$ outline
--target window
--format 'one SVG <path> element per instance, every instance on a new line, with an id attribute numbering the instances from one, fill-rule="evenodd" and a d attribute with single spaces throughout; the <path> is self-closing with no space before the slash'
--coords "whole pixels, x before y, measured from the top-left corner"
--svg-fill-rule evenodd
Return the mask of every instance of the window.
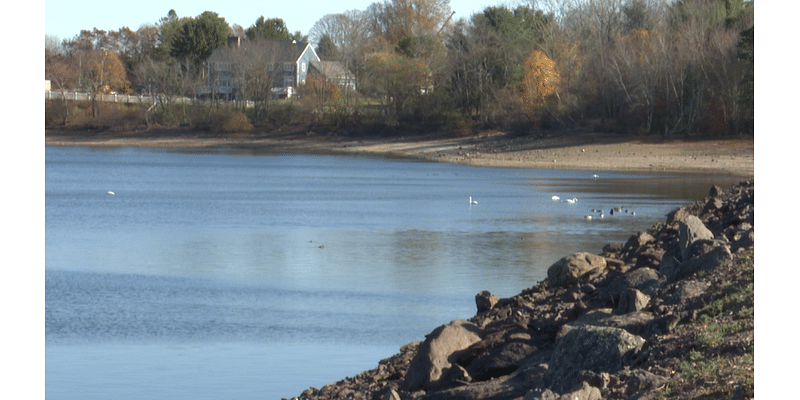
<path id="1" fill-rule="evenodd" d="M 284 71 L 286 71 L 288 72 L 293 70 L 293 65 L 290 63 L 284 63 Z"/>

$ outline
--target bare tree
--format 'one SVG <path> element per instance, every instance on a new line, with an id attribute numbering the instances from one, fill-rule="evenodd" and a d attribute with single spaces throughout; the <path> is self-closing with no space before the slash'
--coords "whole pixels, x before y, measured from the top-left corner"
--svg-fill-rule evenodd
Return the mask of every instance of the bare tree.
<path id="1" fill-rule="evenodd" d="M 269 116 L 271 101 L 277 94 L 274 89 L 290 86 L 286 84 L 286 79 L 294 74 L 294 64 L 286 62 L 292 58 L 293 45 L 284 41 L 264 40 L 251 40 L 244 43 L 239 47 L 230 47 L 217 50 L 211 60 L 210 74 L 212 86 L 219 87 L 226 85 L 235 90 L 235 97 L 244 106 L 248 101 L 253 103 L 254 109 L 254 122 L 258 123 Z"/>
<path id="2" fill-rule="evenodd" d="M 45 78 L 51 81 L 61 91 L 63 104 L 62 117 L 63 125 L 66 125 L 69 117 L 69 102 L 66 94 L 66 90 L 75 87 L 78 78 L 77 69 L 73 59 L 57 53 L 55 54 L 46 54 L 45 61 Z"/>

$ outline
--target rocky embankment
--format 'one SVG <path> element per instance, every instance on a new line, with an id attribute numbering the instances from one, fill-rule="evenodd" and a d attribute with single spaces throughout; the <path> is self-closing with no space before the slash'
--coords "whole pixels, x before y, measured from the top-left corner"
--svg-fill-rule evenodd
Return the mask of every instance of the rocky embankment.
<path id="1" fill-rule="evenodd" d="M 753 398 L 754 378 L 754 183 L 751 179 L 724 191 L 713 186 L 707 198 L 669 213 L 665 222 L 631 236 L 625 244 L 607 244 L 601 254 L 578 253 L 564 257 L 549 268 L 546 280 L 516 296 L 500 299 L 486 291 L 476 295 L 477 314 L 469 320 L 456 320 L 433 330 L 424 341 L 406 344 L 397 355 L 381 361 L 377 368 L 323 387 L 306 389 L 297 399 L 357 399 L 378 400 L 439 399 L 545 400 L 558 399 Z"/>

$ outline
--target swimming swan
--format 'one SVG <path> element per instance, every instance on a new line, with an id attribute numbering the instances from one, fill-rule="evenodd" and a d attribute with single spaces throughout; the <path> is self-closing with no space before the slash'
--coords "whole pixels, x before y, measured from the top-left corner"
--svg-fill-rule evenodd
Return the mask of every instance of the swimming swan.
<path id="1" fill-rule="evenodd" d="M 471 196 L 469 198 L 469 204 L 472 205 L 477 205 L 478 203 L 477 201 L 473 200 Z"/>
<path id="2" fill-rule="evenodd" d="M 554 194 L 551 198 L 551 200 L 555 201 L 560 200 L 560 197 L 555 195 Z"/>
<path id="3" fill-rule="evenodd" d="M 577 202 L 579 200 L 576 198 L 571 198 L 566 200 L 568 203 L 573 204 Z"/>

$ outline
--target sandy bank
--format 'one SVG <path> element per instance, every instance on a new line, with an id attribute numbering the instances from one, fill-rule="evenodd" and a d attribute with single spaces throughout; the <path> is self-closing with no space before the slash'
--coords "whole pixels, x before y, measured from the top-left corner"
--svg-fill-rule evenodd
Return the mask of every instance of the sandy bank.
<path id="1" fill-rule="evenodd" d="M 754 143 L 753 138 L 701 140 L 678 139 L 667 141 L 657 139 L 605 134 L 589 134 L 533 137 L 518 137 L 501 133 L 481 133 L 470 136 L 452 137 L 437 135 L 378 138 L 352 137 L 333 135 L 291 134 L 209 136 L 176 133 L 170 134 L 122 134 L 46 131 L 44 144 L 56 146 L 172 147 L 177 148 L 245 148 L 268 152 L 277 151 L 383 155 L 482 166 L 525 168 L 603 170 L 659 171 L 729 174 L 748 177 L 754 175 Z"/>

